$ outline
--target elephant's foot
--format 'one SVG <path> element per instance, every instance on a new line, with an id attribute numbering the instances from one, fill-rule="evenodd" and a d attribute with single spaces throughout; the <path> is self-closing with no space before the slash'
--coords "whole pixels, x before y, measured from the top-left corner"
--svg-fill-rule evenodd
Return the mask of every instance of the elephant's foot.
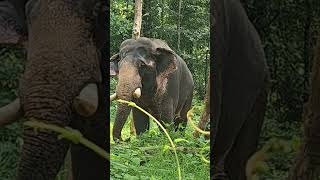
<path id="1" fill-rule="evenodd" d="M 229 179 L 226 173 L 222 172 L 216 172 L 218 173 L 214 173 L 211 178 L 211 180 L 229 180 Z"/>
<path id="2" fill-rule="evenodd" d="M 211 180 L 229 180 L 229 178 L 223 167 L 225 166 L 223 165 L 211 165 L 211 168 L 213 168 L 213 175 L 211 176 Z"/>

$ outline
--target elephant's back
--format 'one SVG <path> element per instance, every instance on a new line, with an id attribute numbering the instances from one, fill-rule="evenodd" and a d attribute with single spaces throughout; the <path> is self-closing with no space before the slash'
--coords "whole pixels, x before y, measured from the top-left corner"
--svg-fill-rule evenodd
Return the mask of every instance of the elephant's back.
<path id="1" fill-rule="evenodd" d="M 177 56 L 177 61 L 179 62 L 180 66 L 180 81 L 182 84 L 186 84 L 189 88 L 188 88 L 189 90 L 192 86 L 192 92 L 193 90 L 194 85 L 193 76 L 185 61 L 178 55 Z"/>

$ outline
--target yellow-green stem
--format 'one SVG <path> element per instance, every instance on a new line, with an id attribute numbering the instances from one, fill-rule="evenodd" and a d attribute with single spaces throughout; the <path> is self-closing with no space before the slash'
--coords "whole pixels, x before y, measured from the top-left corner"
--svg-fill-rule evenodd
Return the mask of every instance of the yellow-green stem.
<path id="1" fill-rule="evenodd" d="M 199 128 L 194 124 L 192 120 L 192 116 L 193 110 L 195 108 L 193 108 L 187 112 L 187 118 L 193 128 L 200 133 L 206 135 L 210 135 L 210 131 L 204 131 Z"/>
<path id="2" fill-rule="evenodd" d="M 47 129 L 55 132 L 60 134 L 58 137 L 59 139 L 64 138 L 69 140 L 76 144 L 80 143 L 92 150 L 104 158 L 108 160 L 111 159 L 108 157 L 110 157 L 108 153 L 103 149 L 90 141 L 82 136 L 82 134 L 77 130 L 67 127 L 63 128 L 55 125 L 43 123 L 44 122 L 40 122 L 34 119 L 29 120 L 31 121 L 27 121 L 23 124 L 25 125 L 36 129 Z"/>

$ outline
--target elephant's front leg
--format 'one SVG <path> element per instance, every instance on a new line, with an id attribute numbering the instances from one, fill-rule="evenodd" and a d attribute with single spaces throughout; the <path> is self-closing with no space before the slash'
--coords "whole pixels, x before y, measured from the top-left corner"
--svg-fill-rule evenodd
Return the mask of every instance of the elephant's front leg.
<path id="1" fill-rule="evenodd" d="M 170 99 L 164 99 L 161 104 L 158 104 L 156 109 L 153 112 L 155 118 L 160 121 L 161 124 L 166 128 L 167 125 L 173 125 L 174 117 L 173 101 Z"/>
<path id="2" fill-rule="evenodd" d="M 132 111 L 133 115 L 133 119 L 135 130 L 137 135 L 141 135 L 140 134 L 145 132 L 145 131 L 149 130 L 149 117 L 145 114 L 139 110 L 135 108 L 134 107 Z"/>

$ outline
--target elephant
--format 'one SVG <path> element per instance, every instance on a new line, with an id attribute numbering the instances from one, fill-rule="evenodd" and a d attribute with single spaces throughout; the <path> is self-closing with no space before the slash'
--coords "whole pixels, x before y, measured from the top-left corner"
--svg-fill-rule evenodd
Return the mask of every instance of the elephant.
<path id="1" fill-rule="evenodd" d="M 89 0 L 6 0 L 0 2 L 0 43 L 13 44 L 18 44 L 24 47 L 27 53 L 24 73 L 19 82 L 19 94 L 16 100 L 0 109 L 0 126 L 13 122 L 21 117 L 26 121 L 33 119 L 38 121 L 63 127 L 68 126 L 78 130 L 88 139 L 102 148 L 107 149 L 109 140 L 107 124 L 107 109 L 109 102 L 107 96 L 108 88 L 107 69 L 108 65 L 106 60 L 109 55 L 108 49 L 107 14 L 108 6 L 107 1 Z M 23 126 L 23 143 L 16 178 L 18 180 L 54 180 L 58 173 L 63 163 L 68 150 L 70 148 L 72 163 L 73 180 L 102 179 L 107 179 L 108 161 L 98 155 L 81 144 L 72 144 L 66 140 L 57 138 L 57 134 L 50 131 L 41 130 L 35 131 L 31 128 Z"/>
<path id="2" fill-rule="evenodd" d="M 184 60 L 173 51 L 165 41 L 153 38 L 141 37 L 137 39 L 128 39 L 122 42 L 119 52 L 111 57 L 110 62 L 110 75 L 118 77 L 118 82 L 115 94 L 111 95 L 109 100 L 120 99 L 134 102 L 139 106 L 146 110 L 162 123 L 162 125 L 169 124 L 173 124 L 176 130 L 184 130 L 187 123 L 187 111 L 191 108 L 194 85 L 192 75 Z M 124 104 L 118 104 L 112 135 L 115 141 L 122 141 L 121 132 L 128 116 L 131 110 L 131 108 Z M 137 135 L 141 134 L 149 129 L 149 117 L 135 108 L 132 109 L 134 126 Z"/>
<path id="3" fill-rule="evenodd" d="M 212 113 L 213 125 L 211 148 L 211 157 L 212 155 L 211 167 L 213 174 L 211 179 L 217 179 L 246 180 L 245 170 L 247 161 L 252 154 L 256 151 L 261 130 L 263 125 L 269 88 L 270 76 L 261 40 L 255 28 L 248 18 L 244 9 L 239 0 L 214 0 L 210 7 L 213 11 L 212 22 L 216 22 L 211 29 L 212 65 Z"/>

